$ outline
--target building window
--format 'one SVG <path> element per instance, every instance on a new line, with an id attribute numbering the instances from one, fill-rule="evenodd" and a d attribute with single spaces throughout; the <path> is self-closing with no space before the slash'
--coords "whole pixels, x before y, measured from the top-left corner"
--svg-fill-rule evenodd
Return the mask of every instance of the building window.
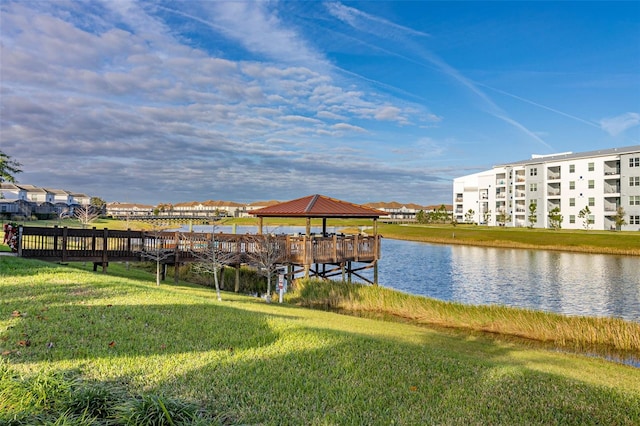
<path id="1" fill-rule="evenodd" d="M 630 158 L 629 161 L 629 167 L 640 167 L 640 157 L 636 157 L 634 158 Z"/>
<path id="2" fill-rule="evenodd" d="M 537 168 L 531 168 L 530 171 L 530 176 L 537 176 Z"/>
<path id="3" fill-rule="evenodd" d="M 595 222 L 595 215 L 588 215 L 588 223 L 593 225 Z"/>
<path id="4" fill-rule="evenodd" d="M 629 199 L 629 205 L 639 205 L 640 207 L 640 196 L 630 196 Z"/>
<path id="5" fill-rule="evenodd" d="M 574 188 L 575 190 L 575 181 L 570 181 L 569 184 L 569 189 L 573 190 Z"/>
<path id="6" fill-rule="evenodd" d="M 589 197 L 588 201 L 588 205 L 591 207 L 595 206 L 595 198 L 593 197 Z"/>
<path id="7" fill-rule="evenodd" d="M 593 180 L 589 180 L 588 183 L 588 188 L 590 189 L 594 189 L 595 185 L 595 181 Z"/>
<path id="8" fill-rule="evenodd" d="M 575 224 L 576 216 L 574 215 L 570 215 L 569 218 L 569 223 L 574 224 Z"/>
<path id="9" fill-rule="evenodd" d="M 629 224 L 632 225 L 640 225 L 640 215 L 633 215 L 629 216 Z"/>
<path id="10" fill-rule="evenodd" d="M 594 162 L 590 162 L 589 164 L 588 162 L 588 171 L 594 171 Z"/>
<path id="11" fill-rule="evenodd" d="M 571 206 L 575 206 L 575 198 L 570 198 L 569 201 L 569 205 Z"/>
<path id="12" fill-rule="evenodd" d="M 629 180 L 629 186 L 640 186 L 640 176 L 636 176 L 634 177 L 630 177 Z"/>
<path id="13" fill-rule="evenodd" d="M 532 192 L 536 192 L 537 190 L 537 183 L 531 183 L 530 186 L 530 191 Z"/>
<path id="14" fill-rule="evenodd" d="M 569 167 L 569 171 L 570 173 L 574 173 L 575 171 L 575 164 L 570 164 Z"/>

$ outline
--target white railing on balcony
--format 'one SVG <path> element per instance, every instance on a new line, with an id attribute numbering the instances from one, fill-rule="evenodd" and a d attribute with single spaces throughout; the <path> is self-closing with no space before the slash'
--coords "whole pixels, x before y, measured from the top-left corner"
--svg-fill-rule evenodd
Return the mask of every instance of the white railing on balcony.
<path id="1" fill-rule="evenodd" d="M 561 178 L 561 174 L 560 173 L 556 173 L 548 172 L 548 180 L 559 180 Z"/>

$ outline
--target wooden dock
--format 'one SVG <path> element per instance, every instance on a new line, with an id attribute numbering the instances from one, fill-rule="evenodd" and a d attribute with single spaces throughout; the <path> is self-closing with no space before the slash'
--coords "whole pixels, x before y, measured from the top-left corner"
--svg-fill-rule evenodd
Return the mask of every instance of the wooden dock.
<path id="1" fill-rule="evenodd" d="M 176 266 L 198 260 L 198 253 L 207 249 L 213 241 L 217 252 L 227 265 L 237 267 L 242 264 L 251 264 L 251 260 L 258 251 L 262 250 L 263 236 L 246 234 L 163 232 L 138 231 L 130 230 L 88 229 L 32 227 L 20 226 L 18 234 L 18 256 L 55 262 L 94 262 L 94 270 L 101 265 L 104 272 L 109 262 L 136 261 L 148 260 L 155 253 L 163 253 L 162 263 Z M 275 244 L 280 255 L 278 263 L 294 274 L 327 278 L 341 274 L 350 278 L 353 274 L 368 282 L 377 283 L 377 262 L 380 257 L 380 236 L 346 235 L 314 236 L 283 235 L 271 236 L 270 244 Z M 374 281 L 357 274 L 361 270 L 374 268 Z"/>

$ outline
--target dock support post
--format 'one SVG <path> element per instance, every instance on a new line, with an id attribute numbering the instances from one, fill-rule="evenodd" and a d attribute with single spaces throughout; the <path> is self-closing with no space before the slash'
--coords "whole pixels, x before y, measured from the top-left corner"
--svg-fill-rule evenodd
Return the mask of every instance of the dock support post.
<path id="1" fill-rule="evenodd" d="M 235 293 L 238 293 L 240 289 L 240 265 L 236 265 L 235 267 L 234 265 L 235 273 L 235 285 L 234 289 Z"/>

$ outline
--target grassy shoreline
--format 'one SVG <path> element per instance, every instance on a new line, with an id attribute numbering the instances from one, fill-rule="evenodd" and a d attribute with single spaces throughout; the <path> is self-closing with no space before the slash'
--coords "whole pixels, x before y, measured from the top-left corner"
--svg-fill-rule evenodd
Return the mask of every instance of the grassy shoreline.
<path id="1" fill-rule="evenodd" d="M 298 307 L 290 304 L 267 304 L 260 299 L 223 292 L 223 302 L 218 302 L 213 291 L 185 283 L 156 286 L 152 275 L 123 269 L 118 275 L 94 273 L 77 268 L 10 257 L 0 257 L 0 336 L 2 385 L 11 392 L 0 392 L 0 416 L 26 419 L 22 424 L 30 424 L 35 415 L 70 419 L 86 392 L 75 384 L 88 384 L 106 392 L 115 386 L 135 401 L 159 401 L 172 414 L 185 405 L 198 407 L 196 413 L 207 413 L 208 422 L 188 422 L 184 424 L 262 424 L 266 425 L 387 424 L 637 424 L 640 420 L 640 369 L 598 359 L 532 348 L 520 344 L 467 334 L 452 334 L 422 326 L 369 319 Z M 61 390 L 56 377 L 72 377 L 72 385 Z M 19 403 L 36 394 L 43 397 L 26 407 Z"/>
<path id="2" fill-rule="evenodd" d="M 640 256 L 640 232 L 621 232 L 586 230 L 555 230 L 542 229 L 486 227 L 471 226 L 431 225 L 380 225 L 379 230 L 380 234 L 388 238 L 440 244 L 457 244 L 489 247 L 546 250 L 564 251 L 597 254 L 606 254 Z"/>

